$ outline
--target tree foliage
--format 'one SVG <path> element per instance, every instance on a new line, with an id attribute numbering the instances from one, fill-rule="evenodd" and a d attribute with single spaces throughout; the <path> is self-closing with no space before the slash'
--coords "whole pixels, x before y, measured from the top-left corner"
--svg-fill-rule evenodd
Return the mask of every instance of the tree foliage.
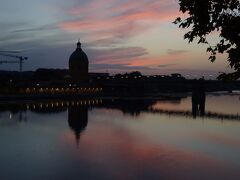
<path id="1" fill-rule="evenodd" d="M 188 39 L 189 43 L 198 38 L 198 43 L 208 44 L 207 52 L 211 53 L 209 58 L 213 63 L 216 59 L 216 55 L 219 53 L 223 54 L 224 53 L 228 54 L 228 60 L 230 67 L 236 72 L 229 74 L 223 74 L 218 77 L 221 79 L 236 79 L 240 78 L 240 0 L 179 0 L 180 10 L 186 17 L 183 18 L 179 17 L 173 22 L 179 25 L 179 27 L 184 29 L 188 28 L 192 29 L 184 35 L 184 39 Z M 219 34 L 219 41 L 215 44 L 211 46 L 207 38 L 209 34 L 216 33 L 217 31 Z"/>

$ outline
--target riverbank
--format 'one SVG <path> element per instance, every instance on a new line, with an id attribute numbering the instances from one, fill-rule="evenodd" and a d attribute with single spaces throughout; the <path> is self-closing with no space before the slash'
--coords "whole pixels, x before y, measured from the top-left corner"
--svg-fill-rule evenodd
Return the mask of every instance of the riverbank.
<path id="1" fill-rule="evenodd" d="M 16 95 L 0 95 L 0 101 L 1 103 L 13 101 L 25 101 L 46 100 L 65 100 L 90 99 L 140 99 L 169 99 L 184 98 L 188 96 L 190 96 L 193 94 L 190 92 L 174 92 L 176 93 L 170 92 L 160 92 L 158 93 L 150 93 L 140 96 L 134 96 L 128 95 L 130 96 L 123 96 L 107 94 L 66 94 L 56 95 L 58 94 L 44 95 Z M 212 92 L 206 92 L 207 95 L 216 95 L 216 96 L 229 94 L 230 95 L 240 95 L 240 91 L 234 91 L 230 92 L 226 91 L 216 91 Z"/>

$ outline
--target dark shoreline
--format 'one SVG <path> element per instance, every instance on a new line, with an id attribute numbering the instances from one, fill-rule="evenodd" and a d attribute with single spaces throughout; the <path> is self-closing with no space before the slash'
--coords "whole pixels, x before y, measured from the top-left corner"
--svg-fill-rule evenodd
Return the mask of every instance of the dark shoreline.
<path id="1" fill-rule="evenodd" d="M 104 95 L 45 95 L 47 96 L 39 95 L 7 95 L 1 96 L 0 94 L 0 102 L 13 101 L 26 101 L 45 100 L 72 100 L 85 99 L 89 100 L 94 99 L 130 99 L 128 100 L 135 99 L 149 99 L 176 98 L 181 98 L 186 97 L 191 94 L 190 92 L 188 93 L 177 93 L 173 94 L 167 93 L 162 93 L 157 95 L 139 96 L 118 96 L 108 95 L 110 96 Z"/>
<path id="2" fill-rule="evenodd" d="M 84 99 L 88 100 L 97 99 L 126 99 L 130 100 L 143 99 L 155 99 L 153 100 L 160 99 L 168 99 L 185 98 L 192 95 L 192 92 L 165 92 L 159 92 L 159 93 L 143 95 L 144 96 L 133 96 L 129 95 L 129 96 L 109 95 L 90 95 L 92 94 L 86 95 L 73 95 L 75 94 L 69 95 L 0 95 L 0 103 L 6 102 L 21 101 L 42 101 L 57 100 L 61 100 L 65 101 L 70 100 L 79 100 Z M 232 92 L 224 91 L 220 91 L 206 92 L 207 95 L 216 95 L 216 96 L 225 94 L 232 95 L 240 95 L 240 91 L 237 90 Z"/>
<path id="3" fill-rule="evenodd" d="M 192 117 L 196 118 L 198 117 L 202 119 L 205 117 L 222 120 L 224 119 L 229 120 L 240 120 L 239 114 L 228 114 L 220 113 L 212 111 L 204 111 L 204 115 L 198 114 L 194 114 L 192 110 L 184 110 L 160 109 L 155 109 L 151 107 L 158 102 L 168 102 L 175 103 L 179 104 L 183 99 L 191 97 L 191 93 L 185 94 L 181 96 L 176 94 L 173 96 L 163 96 L 153 97 L 149 96 L 141 97 L 130 97 L 104 96 L 92 97 L 88 96 L 75 98 L 71 98 L 67 97 L 61 98 L 51 97 L 51 99 L 37 97 L 39 98 L 35 99 L 31 98 L 25 99 L 10 99 L 0 100 L 0 112 L 4 112 L 9 111 L 14 114 L 20 112 L 25 112 L 30 111 L 38 113 L 57 113 L 65 111 L 71 108 L 87 108 L 91 109 L 96 108 L 100 108 L 120 110 L 124 114 L 128 114 L 132 116 L 137 116 L 143 112 L 150 112 L 156 114 L 166 114 L 168 115 Z M 240 96 L 240 92 L 233 93 L 221 92 L 211 92 L 206 94 L 212 96 L 229 95 Z"/>

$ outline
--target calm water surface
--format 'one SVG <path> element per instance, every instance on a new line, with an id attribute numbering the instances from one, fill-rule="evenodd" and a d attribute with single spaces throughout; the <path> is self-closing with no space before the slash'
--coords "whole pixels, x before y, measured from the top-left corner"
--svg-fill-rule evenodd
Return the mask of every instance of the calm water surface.
<path id="1" fill-rule="evenodd" d="M 239 94 L 212 94 L 207 96 L 205 116 L 198 116 L 194 118 L 191 113 L 191 97 L 167 100 L 93 100 L 66 102 L 59 101 L 47 102 L 23 102 L 19 104 L 1 104 L 0 109 L 0 180 L 25 179 L 47 179 L 65 180 L 86 179 L 213 179 L 240 179 L 240 117 L 240 105 Z"/>

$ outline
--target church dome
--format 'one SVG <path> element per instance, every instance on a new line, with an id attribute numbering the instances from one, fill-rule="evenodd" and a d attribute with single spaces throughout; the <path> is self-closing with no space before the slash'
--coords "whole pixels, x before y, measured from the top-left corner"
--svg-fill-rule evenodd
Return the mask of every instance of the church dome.
<path id="1" fill-rule="evenodd" d="M 87 81 L 88 77 L 88 69 L 89 63 L 88 58 L 86 54 L 82 49 L 81 47 L 81 43 L 79 42 L 78 41 L 76 50 L 72 53 L 69 59 L 69 68 L 70 74 L 73 80 L 79 82 Z"/>
<path id="2" fill-rule="evenodd" d="M 82 49 L 81 47 L 81 43 L 79 42 L 77 43 L 77 47 L 76 49 L 71 55 L 69 59 L 69 63 L 78 63 L 87 62 L 88 64 L 88 58 L 86 54 Z"/>

